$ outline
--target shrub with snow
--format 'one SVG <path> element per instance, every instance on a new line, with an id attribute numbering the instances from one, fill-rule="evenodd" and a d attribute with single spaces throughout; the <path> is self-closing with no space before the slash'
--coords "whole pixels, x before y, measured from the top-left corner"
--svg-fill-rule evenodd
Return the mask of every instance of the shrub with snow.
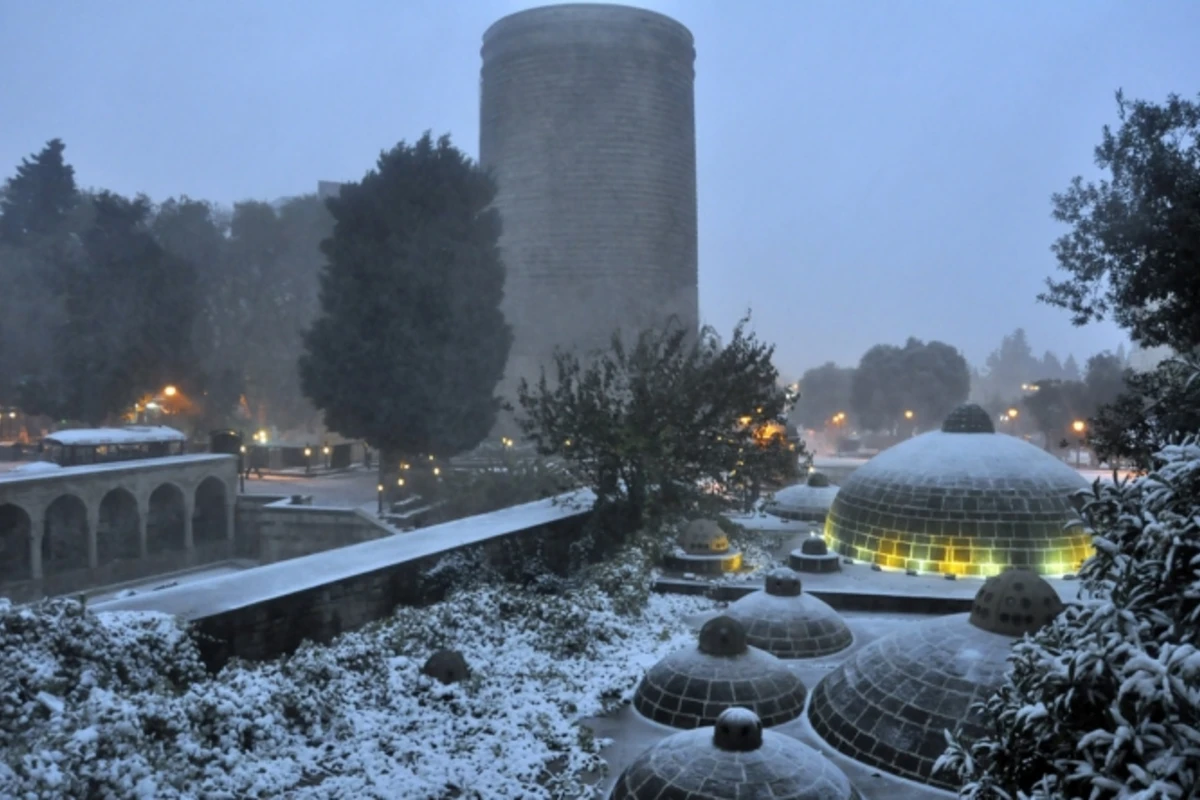
<path id="1" fill-rule="evenodd" d="M 634 553 L 557 594 L 495 582 L 457 591 L 431 608 L 399 608 L 394 616 L 324 646 L 306 645 L 290 657 L 264 664 L 232 663 L 215 676 L 203 675 L 194 642 L 171 619 L 157 615 L 90 613 L 72 601 L 55 601 L 24 609 L 0 608 L 0 697 L 4 698 L 0 769 L 0 797 L 239 797 L 570 798 L 591 796 L 587 774 L 601 766 L 600 746 L 580 720 L 610 710 L 630 697 L 645 667 L 690 638 L 683 618 L 711 605 L 701 599 L 642 595 L 649 577 Z M 425 659 L 439 647 L 463 652 L 472 677 L 447 687 L 419 672 Z"/>
<path id="2" fill-rule="evenodd" d="M 948 736 L 949 748 L 938 765 L 957 772 L 963 780 L 961 798 L 1126 798 L 1144 800 L 1189 800 L 1200 797 L 1200 441 L 1193 437 L 1161 451 L 1157 471 L 1136 481 L 1095 485 L 1083 511 L 1095 534 L 1096 555 L 1080 570 L 1084 602 L 1063 612 L 1050 626 L 1014 645 L 1007 682 L 981 708 L 990 735 L 972 742 Z"/>

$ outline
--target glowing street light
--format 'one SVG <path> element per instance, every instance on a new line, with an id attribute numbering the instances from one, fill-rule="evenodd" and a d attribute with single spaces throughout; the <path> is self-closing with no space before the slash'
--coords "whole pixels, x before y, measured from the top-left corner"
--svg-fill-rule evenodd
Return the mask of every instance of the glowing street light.
<path id="1" fill-rule="evenodd" d="M 1011 419 L 1016 419 L 1019 414 L 1019 410 L 1015 407 L 1007 409 L 1007 416 Z"/>
<path id="2" fill-rule="evenodd" d="M 163 391 L 164 396 L 169 398 L 177 395 L 178 389 L 173 385 L 167 385 Z"/>
<path id="3" fill-rule="evenodd" d="M 904 415 L 905 419 L 909 420 L 913 419 L 915 415 L 912 410 L 905 410 Z"/>
<path id="4" fill-rule="evenodd" d="M 1076 420 L 1072 423 L 1072 427 L 1075 432 L 1080 434 L 1084 432 L 1086 428 L 1086 423 L 1081 420 Z"/>

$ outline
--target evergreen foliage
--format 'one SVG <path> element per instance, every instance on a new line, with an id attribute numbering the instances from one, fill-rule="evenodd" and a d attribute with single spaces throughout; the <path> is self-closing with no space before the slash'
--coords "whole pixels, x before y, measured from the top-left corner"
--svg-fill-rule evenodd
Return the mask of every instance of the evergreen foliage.
<path id="1" fill-rule="evenodd" d="M 444 136 L 435 141 L 428 133 L 412 146 L 403 142 L 380 156 L 376 167 L 358 183 L 344 186 L 339 197 L 327 201 L 335 222 L 332 235 L 321 244 L 328 263 L 320 276 L 320 315 L 306 333 L 300 365 L 301 389 L 323 413 L 327 427 L 350 438 L 362 438 L 382 451 L 380 469 L 395 468 L 401 458 L 429 454 L 446 458 L 474 447 L 490 432 L 501 404 L 494 391 L 505 367 L 512 336 L 500 310 L 505 274 L 497 246 L 500 228 L 493 181 Z"/>

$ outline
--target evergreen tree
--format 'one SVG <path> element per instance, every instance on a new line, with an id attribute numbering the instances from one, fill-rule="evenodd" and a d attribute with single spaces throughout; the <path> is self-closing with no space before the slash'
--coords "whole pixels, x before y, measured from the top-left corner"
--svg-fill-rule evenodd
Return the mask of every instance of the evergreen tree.
<path id="1" fill-rule="evenodd" d="M 326 427 L 349 437 L 362 438 L 381 451 L 381 480 L 400 463 L 427 454 L 445 458 L 470 449 L 487 437 L 501 404 L 494 391 L 503 374 L 512 336 L 500 310 L 505 274 L 498 250 L 500 219 L 493 206 L 495 183 L 444 136 L 435 141 L 428 133 L 412 146 L 403 142 L 380 156 L 376 167 L 359 183 L 345 185 L 339 196 L 326 201 L 334 219 L 333 234 L 321 244 L 328 263 L 320 277 L 321 314 L 305 334 L 299 366 L 302 390 L 324 414 Z"/>
<path id="2" fill-rule="evenodd" d="M 173 257 L 160 246 L 150 231 L 151 204 L 144 198 L 129 199 L 103 191 L 91 199 L 94 219 L 82 237 L 83 256 L 67 265 L 62 276 L 66 319 L 55 333 L 53 372 L 40 387 L 43 413 L 97 425 L 128 408 L 136 398 L 173 383 L 190 392 L 194 360 L 192 341 L 196 304 L 195 274 L 192 266 Z"/>
<path id="3" fill-rule="evenodd" d="M 1068 355 L 1067 359 L 1063 362 L 1063 373 L 1062 378 L 1067 381 L 1078 381 L 1082 379 L 1082 374 L 1079 365 L 1073 355 Z"/>
<path id="4" fill-rule="evenodd" d="M 73 168 L 64 161 L 65 145 L 60 139 L 52 139 L 35 157 L 23 159 L 14 176 L 8 180 L 0 197 L 0 242 L 14 246 L 25 245 L 59 233 L 79 201 Z"/>

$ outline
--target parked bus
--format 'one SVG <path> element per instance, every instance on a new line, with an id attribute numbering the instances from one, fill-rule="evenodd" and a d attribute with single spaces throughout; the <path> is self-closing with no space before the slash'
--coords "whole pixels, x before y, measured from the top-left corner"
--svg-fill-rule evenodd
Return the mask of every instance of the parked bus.
<path id="1" fill-rule="evenodd" d="M 44 437 L 41 445 L 42 459 L 64 467 L 183 455 L 186 451 L 187 438 L 181 431 L 165 426 L 130 426 L 122 428 L 98 428 L 61 430 Z"/>

